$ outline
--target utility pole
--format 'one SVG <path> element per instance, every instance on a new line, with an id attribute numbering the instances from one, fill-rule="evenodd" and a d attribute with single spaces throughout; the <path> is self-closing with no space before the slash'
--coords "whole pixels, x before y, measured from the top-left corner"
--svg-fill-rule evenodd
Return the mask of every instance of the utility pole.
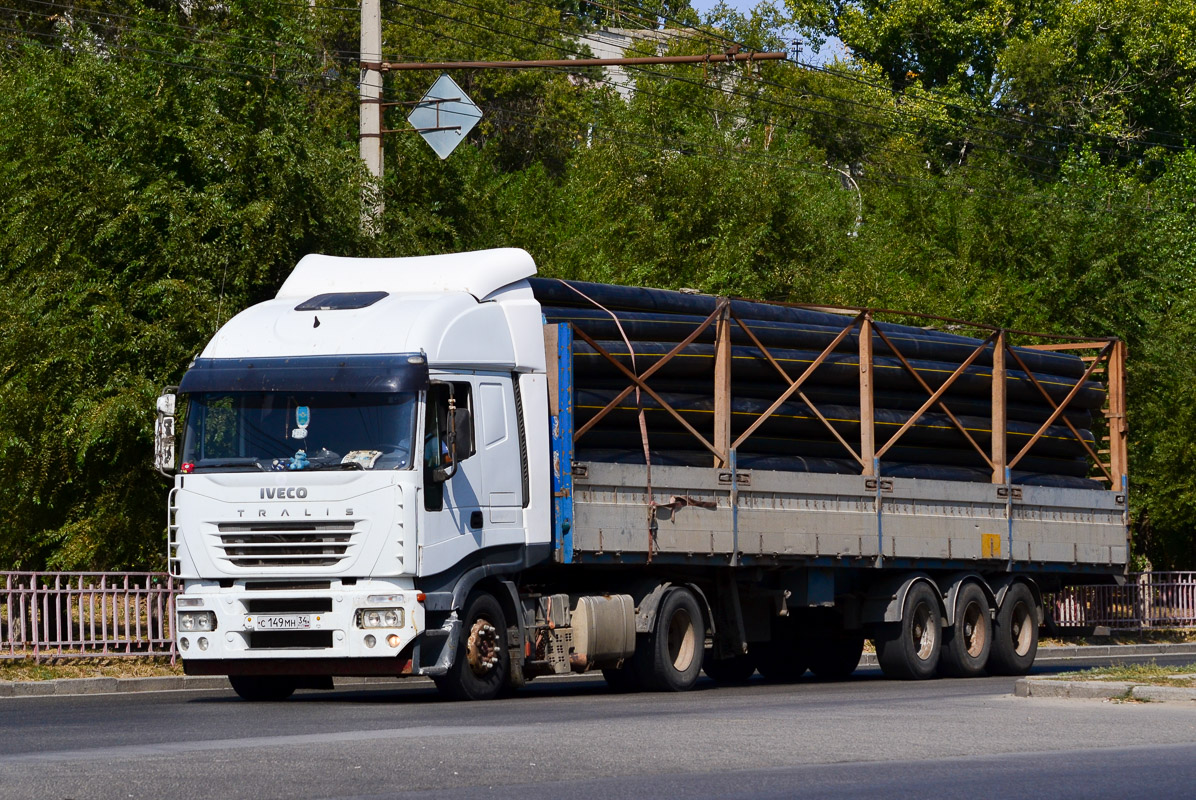
<path id="1" fill-rule="evenodd" d="M 361 229 L 370 235 L 377 235 L 385 205 L 382 193 L 383 157 L 381 120 L 382 114 L 382 74 L 379 68 L 382 57 L 380 0 L 361 0 L 360 57 L 361 66 L 359 87 L 360 103 L 359 153 L 373 179 L 362 193 Z"/>

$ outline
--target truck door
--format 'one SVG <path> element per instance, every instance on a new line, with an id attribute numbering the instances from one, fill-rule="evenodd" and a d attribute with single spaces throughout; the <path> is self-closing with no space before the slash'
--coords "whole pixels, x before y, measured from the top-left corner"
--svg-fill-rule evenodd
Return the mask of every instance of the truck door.
<path id="1" fill-rule="evenodd" d="M 434 574 L 451 567 L 482 546 L 486 515 L 484 476 L 481 460 L 476 453 L 475 434 L 477 423 L 473 387 L 467 380 L 448 383 L 434 383 L 429 386 L 424 412 L 422 523 L 420 527 L 420 575 Z M 469 415 L 458 414 L 459 430 L 456 451 L 456 463 L 452 462 L 448 440 L 450 395 L 457 409 L 470 409 Z M 438 469 L 452 474 L 447 480 L 437 480 Z"/>
<path id="2" fill-rule="evenodd" d="M 477 409 L 479 421 L 477 454 L 481 461 L 482 481 L 486 494 L 482 499 L 486 515 L 482 545 L 488 547 L 504 544 L 524 543 L 523 518 L 523 466 L 519 437 L 518 422 L 512 383 L 509 377 L 494 378 L 484 377 L 479 379 L 477 386 Z"/>
<path id="3" fill-rule="evenodd" d="M 423 520 L 420 539 L 420 575 L 435 574 L 453 566 L 479 548 L 524 543 L 524 467 L 513 385 L 509 376 L 479 376 L 471 380 L 431 384 L 425 409 Z M 450 390 L 456 409 L 469 409 L 469 415 L 458 414 L 457 460 L 454 471 L 447 440 Z M 448 480 L 437 481 L 436 470 L 453 470 Z"/>

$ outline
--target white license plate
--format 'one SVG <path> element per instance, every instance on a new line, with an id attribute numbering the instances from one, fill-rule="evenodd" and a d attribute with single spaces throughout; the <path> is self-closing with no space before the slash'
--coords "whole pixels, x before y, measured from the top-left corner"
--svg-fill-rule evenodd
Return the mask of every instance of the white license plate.
<path id="1" fill-rule="evenodd" d="M 268 615 L 255 617 L 253 621 L 255 628 L 261 630 L 296 630 L 312 628 L 312 614 L 284 614 L 282 615 Z"/>

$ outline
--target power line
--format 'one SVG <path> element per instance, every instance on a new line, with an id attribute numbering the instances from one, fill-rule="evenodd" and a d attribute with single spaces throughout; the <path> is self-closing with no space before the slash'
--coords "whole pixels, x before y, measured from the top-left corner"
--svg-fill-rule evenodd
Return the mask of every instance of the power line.
<path id="1" fill-rule="evenodd" d="M 214 74 L 220 74 L 259 79 L 272 79 L 261 73 L 252 73 L 217 70 L 207 66 L 155 59 L 134 58 L 110 53 L 110 56 L 127 60 L 176 67 Z M 747 160 L 739 155 L 729 154 L 721 148 L 712 148 L 708 145 L 694 142 L 678 142 L 663 139 L 652 142 L 653 146 L 672 145 L 674 149 L 692 152 L 699 149 L 712 149 L 724 159 L 739 161 Z M 903 179 L 929 185 L 934 189 L 941 191 L 957 191 L 957 189 L 949 187 L 945 189 L 932 179 L 908 176 L 892 173 L 890 183 L 900 184 L 895 178 Z M 49 34 L 4 26 L 0 28 L 25 36 L 35 35 L 64 42 L 67 37 L 66 33 Z M 785 163 L 769 157 L 757 156 L 750 160 L 756 163 L 766 163 L 772 168 L 791 168 Z M 305 89 L 325 90 L 333 87 L 325 87 L 318 82 L 314 83 L 286 81 L 287 80 L 273 77 L 273 81 L 288 82 Z M 798 170 L 807 174 L 824 174 L 825 166 L 803 161 L 812 170 Z M 580 124 L 566 122 L 558 119 L 540 116 L 538 119 L 558 124 Z M 356 93 L 343 89 L 332 89 L 344 95 L 356 97 Z M 986 193 L 990 196 L 1008 200 L 1012 196 Z M 478 47 L 475 43 L 454 40 L 467 46 Z M 162 51 L 146 50 L 152 54 L 160 55 Z M 428 31 L 421 29 L 435 36 L 441 36 L 438 32 Z M 216 62 L 237 65 L 241 62 Z M 127 48 L 137 52 L 142 52 L 137 48 Z M 635 141 L 642 144 L 644 140 L 641 138 Z M 215 62 L 215 59 L 206 59 L 210 62 Z M 612 126 L 603 126 L 604 130 Z M 505 111 L 509 114 L 518 112 Z M 864 178 L 867 183 L 871 178 Z"/>
<path id="2" fill-rule="evenodd" d="M 926 101 L 966 113 L 990 116 L 999 121 L 1057 131 L 1062 129 L 1058 126 L 1002 115 L 994 111 L 964 107 L 957 104 L 931 97 L 925 97 Z M 794 63 L 806 69 L 817 71 L 891 93 L 893 88 L 867 80 L 855 75 L 795 60 Z M 661 12 L 660 16 L 668 22 L 708 35 L 716 35 L 725 42 L 739 44 L 734 40 L 714 34 L 680 21 Z M 1116 136 L 1091 132 L 1075 132 L 1083 136 L 1108 139 L 1120 144 L 1121 140 Z M 1188 146 L 1146 142 L 1148 146 L 1155 146 L 1184 151 L 1192 149 Z M 1180 139 L 1186 139 L 1186 136 L 1170 131 L 1152 129 L 1152 132 Z M 632 6 L 644 10 L 638 3 L 630 2 Z"/>
<path id="3" fill-rule="evenodd" d="M 840 122 L 848 122 L 886 132 L 895 131 L 894 127 L 848 115 L 834 113 L 806 105 L 753 95 L 716 85 L 712 87 L 683 77 L 646 69 L 642 67 L 630 67 L 635 71 L 654 78 L 676 81 L 702 88 L 711 88 L 729 96 L 743 97 L 752 102 L 763 103 L 833 119 Z M 391 0 L 395 4 L 409 9 L 418 10 L 451 21 L 481 29 L 490 33 L 509 36 L 527 42 L 536 43 L 536 40 L 487 27 L 478 23 L 441 13 L 419 9 L 397 0 Z M 971 147 L 975 149 L 990 150 L 1030 161 L 1035 161 L 1052 166 L 1059 166 L 1056 161 L 1014 151 L 1004 148 L 999 148 L 979 142 L 970 142 Z M 718 114 L 725 114 L 749 122 L 754 121 L 745 115 L 737 114 L 733 111 L 705 106 L 705 110 Z M 897 111 L 868 105 L 849 100 L 845 101 L 895 115 L 900 119 L 905 118 Z M 449 1 L 487 14 L 486 10 L 457 0 Z M 637 85 L 637 93 L 649 96 L 662 96 Z M 1048 178 L 1052 176 L 1025 168 L 1029 172 L 1039 177 Z M 792 88 L 760 79 L 765 83 L 787 90 Z M 448 37 L 454 41 L 475 47 L 479 45 Z M 427 30 L 413 23 L 397 23 L 415 27 L 421 30 Z M 843 102 L 840 98 L 822 97 L 832 102 Z M 603 81 L 618 88 L 617 83 L 608 80 Z M 943 146 L 951 143 L 940 140 L 938 146 Z M 497 52 L 503 52 L 493 48 L 485 48 Z M 552 45 L 542 45 L 561 50 Z M 916 115 L 906 115 L 920 120 Z M 549 29 L 558 33 L 560 29 Z M 436 32 L 426 31 L 436 36 Z M 932 142 L 935 137 L 928 137 Z M 503 53 L 515 58 L 512 54 Z"/>

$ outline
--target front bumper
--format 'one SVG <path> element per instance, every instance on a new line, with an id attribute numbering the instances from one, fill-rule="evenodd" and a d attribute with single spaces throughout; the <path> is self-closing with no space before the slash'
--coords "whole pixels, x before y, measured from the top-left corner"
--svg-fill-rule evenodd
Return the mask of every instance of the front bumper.
<path id="1" fill-rule="evenodd" d="M 177 601 L 175 632 L 180 654 L 185 662 L 239 661 L 388 659 L 409 653 L 411 644 L 424 630 L 424 607 L 409 581 L 369 579 L 347 582 L 339 580 L 293 584 L 238 580 L 228 587 L 213 581 L 189 582 Z M 391 627 L 361 628 L 360 610 L 402 608 L 402 622 Z M 215 628 L 209 631 L 185 630 L 179 623 L 179 614 L 208 611 L 215 616 Z M 286 623 L 295 623 L 295 627 L 279 627 Z"/>

